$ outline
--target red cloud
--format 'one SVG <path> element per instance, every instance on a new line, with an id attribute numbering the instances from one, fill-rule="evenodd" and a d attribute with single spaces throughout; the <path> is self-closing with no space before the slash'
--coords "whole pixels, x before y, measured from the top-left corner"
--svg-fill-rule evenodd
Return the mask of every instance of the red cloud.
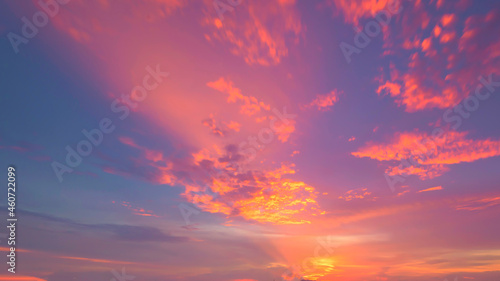
<path id="1" fill-rule="evenodd" d="M 395 19 L 396 23 L 384 29 L 385 52 L 394 54 L 398 65 L 391 64 L 390 77 L 386 79 L 381 79 L 376 93 L 386 90 L 394 99 L 397 104 L 404 107 L 407 112 L 412 112 L 434 108 L 449 108 L 457 104 L 475 90 L 480 83 L 477 76 L 487 76 L 491 74 L 500 74 L 500 56 L 498 52 L 500 45 L 500 38 L 492 36 L 496 27 L 500 25 L 500 11 L 496 9 L 486 14 L 460 17 L 454 14 L 463 10 L 463 3 L 451 2 L 442 13 L 432 16 L 436 12 L 431 12 L 431 8 L 416 1 L 407 7 L 400 17 Z M 406 34 L 413 34 L 410 39 Z M 460 23 L 461 18 L 466 18 Z"/>
<path id="2" fill-rule="evenodd" d="M 437 140 L 425 133 L 419 132 L 409 132 L 399 133 L 395 135 L 390 143 L 384 144 L 377 144 L 369 143 L 357 151 L 351 154 L 357 157 L 365 157 L 382 161 L 399 161 L 403 164 L 388 167 L 387 172 L 391 175 L 417 175 L 422 179 L 433 178 L 439 176 L 448 170 L 448 165 L 466 162 L 473 162 L 477 160 L 496 156 L 500 156 L 500 141 L 488 139 L 482 140 L 472 140 L 466 138 L 467 132 L 448 131 L 444 135 L 442 139 Z"/>
<path id="3" fill-rule="evenodd" d="M 333 4 L 338 10 L 342 12 L 345 22 L 354 24 L 355 25 L 359 25 L 359 19 L 365 18 L 374 17 L 377 12 L 390 8 L 392 10 L 397 11 L 399 7 L 399 1 L 389 0 L 382 0 L 378 1 L 368 0 L 332 0 Z"/>

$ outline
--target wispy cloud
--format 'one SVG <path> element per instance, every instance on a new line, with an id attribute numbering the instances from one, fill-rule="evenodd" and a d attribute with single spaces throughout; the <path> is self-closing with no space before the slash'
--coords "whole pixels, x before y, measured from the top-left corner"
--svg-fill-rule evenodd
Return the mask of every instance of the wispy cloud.
<path id="1" fill-rule="evenodd" d="M 358 151 L 351 153 L 356 157 L 365 157 L 381 161 L 409 161 L 408 165 L 389 166 L 387 172 L 391 175 L 403 174 L 408 175 L 417 175 L 422 179 L 433 178 L 441 175 L 449 169 L 448 165 L 471 162 L 500 155 L 500 141 L 491 139 L 478 140 L 474 140 L 467 138 L 468 132 L 447 131 L 442 139 L 436 140 L 425 132 L 414 131 L 416 132 L 404 132 L 395 134 L 388 143 L 369 143 L 362 147 Z"/>
<path id="2" fill-rule="evenodd" d="M 206 18 L 203 20 L 209 31 L 205 36 L 209 41 L 218 41 L 227 45 L 232 54 L 243 58 L 246 63 L 250 65 L 258 65 L 269 66 L 278 64 L 289 55 L 289 45 L 295 44 L 300 38 L 304 32 L 299 13 L 295 0 L 289 1 L 268 1 L 261 3 L 257 3 L 249 1 L 241 5 L 234 15 L 225 17 L 223 23 L 216 14 L 212 12 L 213 8 L 213 1 L 206 1 L 207 7 L 211 12 L 206 12 Z"/>
<path id="3" fill-rule="evenodd" d="M 326 111 L 330 110 L 333 105 L 338 102 L 339 98 L 340 92 L 336 90 L 334 90 L 329 93 L 322 95 L 317 95 L 315 99 L 310 103 L 306 105 L 305 104 L 305 108 L 315 108 L 320 111 Z"/>
<path id="4" fill-rule="evenodd" d="M 432 191 L 442 190 L 444 188 L 441 186 L 435 186 L 437 187 L 433 187 L 418 191 L 418 193 Z"/>

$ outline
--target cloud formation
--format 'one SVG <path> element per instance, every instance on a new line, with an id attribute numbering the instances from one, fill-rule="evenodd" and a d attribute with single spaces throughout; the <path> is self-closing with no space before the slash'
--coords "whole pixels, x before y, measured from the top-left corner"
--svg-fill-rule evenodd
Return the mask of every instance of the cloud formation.
<path id="1" fill-rule="evenodd" d="M 468 1 L 457 1 L 453 4 L 449 2 L 440 9 L 439 16 L 429 17 L 432 6 L 422 4 L 421 0 L 407 4 L 396 24 L 384 29 L 384 36 L 386 52 L 392 54 L 390 68 L 384 71 L 384 78 L 378 79 L 379 85 L 377 93 L 385 92 L 394 98 L 395 103 L 403 107 L 408 112 L 414 112 L 427 109 L 438 108 L 442 109 L 452 107 L 475 91 L 477 86 L 482 84 L 478 78 L 480 76 L 496 75 L 500 74 L 500 55 L 497 50 L 500 45 L 500 39 L 491 35 L 494 30 L 500 23 L 500 9 L 494 9 L 483 15 L 474 15 L 459 19 L 458 14 L 463 13 Z M 411 38 L 404 34 L 412 34 Z"/>
<path id="2" fill-rule="evenodd" d="M 229 46 L 231 53 L 237 56 L 242 57 L 247 64 L 269 66 L 279 64 L 283 59 L 289 55 L 289 46 L 298 42 L 304 30 L 296 4 L 296 0 L 289 0 L 285 1 L 274 1 L 256 2 L 248 1 L 236 7 L 230 14 L 226 12 L 223 20 L 220 19 L 217 14 L 213 12 L 213 1 L 206 1 L 207 9 L 206 16 L 204 22 L 209 31 L 205 36 L 208 41 L 218 41 Z"/>
<path id="3" fill-rule="evenodd" d="M 353 156 L 361 158 L 364 157 L 374 159 L 380 161 L 385 161 L 400 162 L 395 166 L 389 166 L 386 171 L 389 175 L 416 175 L 423 179 L 433 178 L 441 175 L 449 169 L 448 165 L 475 161 L 500 155 L 500 140 L 487 139 L 481 140 L 474 140 L 467 138 L 468 132 L 446 131 L 441 138 L 437 139 L 424 132 L 414 131 L 416 132 L 408 132 L 398 133 L 393 136 L 391 141 L 387 143 L 368 143 L 357 151 L 352 153 Z"/>
<path id="4" fill-rule="evenodd" d="M 330 110 L 333 105 L 338 102 L 339 98 L 340 92 L 336 90 L 334 90 L 329 93 L 322 95 L 317 95 L 315 99 L 310 103 L 305 106 L 307 108 L 315 108 L 320 111 L 326 111 Z"/>
<path id="5" fill-rule="evenodd" d="M 233 86 L 233 82 L 222 77 L 215 81 L 207 83 L 208 87 L 212 88 L 228 95 L 227 100 L 228 103 L 235 103 L 239 101 L 243 103 L 240 108 L 240 112 L 246 115 L 251 116 L 263 110 L 270 110 L 270 106 L 261 101 L 258 101 L 256 97 L 250 96 L 246 96 L 241 93 L 241 90 Z"/>

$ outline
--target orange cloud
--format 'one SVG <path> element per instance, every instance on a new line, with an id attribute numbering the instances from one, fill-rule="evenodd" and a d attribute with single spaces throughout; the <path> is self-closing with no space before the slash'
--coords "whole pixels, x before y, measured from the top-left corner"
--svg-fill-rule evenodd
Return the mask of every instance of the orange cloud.
<path id="1" fill-rule="evenodd" d="M 438 74 L 433 66 L 429 65 L 422 59 L 422 55 L 415 53 L 411 57 L 410 68 L 410 72 L 400 75 L 395 69 L 392 81 L 387 81 L 379 86 L 377 90 L 378 95 L 382 90 L 386 90 L 391 96 L 395 98 L 395 102 L 399 105 L 404 105 L 407 112 L 412 112 L 434 107 L 443 108 L 451 107 L 459 102 L 462 98 L 464 94 L 460 95 L 458 93 L 456 87 L 450 86 L 443 87 L 444 83 L 440 81 L 434 81 L 428 78 Z M 411 68 L 418 69 L 418 72 L 411 71 Z M 423 72 L 428 72 L 424 76 Z M 427 85 L 432 84 L 432 87 Z"/>
<path id="2" fill-rule="evenodd" d="M 385 91 L 391 95 L 392 96 L 396 96 L 400 94 L 401 92 L 401 85 L 388 81 L 386 81 L 385 84 L 379 86 L 376 92 L 379 94 L 383 91 Z"/>
<path id="3" fill-rule="evenodd" d="M 29 276 L 21 276 L 13 275 L 9 275 L 7 276 L 0 276 L 0 280 L 11 281 L 45 281 L 48 279 L 43 279 L 35 277 Z"/>
<path id="4" fill-rule="evenodd" d="M 418 191 L 418 193 L 432 191 L 441 190 L 443 189 L 442 186 L 438 186 L 434 187 Z"/>
<path id="5" fill-rule="evenodd" d="M 441 21 L 442 26 L 445 27 L 455 22 L 456 18 L 457 17 L 453 14 L 446 14 L 442 16 Z"/>
<path id="6" fill-rule="evenodd" d="M 290 136 L 295 130 L 296 121 L 294 120 L 288 120 L 288 123 L 284 124 L 277 128 L 276 132 L 278 136 L 278 139 L 283 143 L 288 141 Z"/>
<path id="7" fill-rule="evenodd" d="M 480 83 L 477 77 L 481 75 L 500 74 L 500 57 L 497 50 L 500 45 L 500 38 L 490 36 L 500 22 L 500 13 L 497 8 L 484 15 L 478 15 L 470 16 L 460 24 L 456 24 L 460 20 L 455 14 L 442 14 L 431 18 L 427 6 L 419 4 L 418 0 L 413 5 L 409 5 L 397 20 L 397 24 L 384 29 L 384 51 L 395 55 L 398 65 L 407 64 L 397 67 L 405 71 L 400 73 L 394 64 L 390 64 L 390 77 L 386 79 L 380 79 L 377 93 L 386 90 L 399 106 L 404 106 L 407 112 L 414 112 L 434 108 L 449 108 L 455 105 L 472 93 Z M 449 4 L 449 8 L 456 6 L 454 10 L 462 9 L 460 1 Z M 404 34 L 414 34 L 410 39 Z M 435 36 L 427 37 L 429 33 Z M 424 21 L 429 24 L 423 25 Z"/>
<path id="8" fill-rule="evenodd" d="M 332 257 L 309 257 L 307 261 L 311 266 L 304 267 L 300 277 L 305 278 L 300 280 L 317 280 L 327 275 L 335 270 L 335 266 L 334 266 L 336 259 Z M 297 279 L 292 279 L 295 280 Z"/>
<path id="9" fill-rule="evenodd" d="M 401 165 L 389 167 L 387 171 L 390 175 L 417 175 L 422 179 L 437 177 L 448 170 L 447 165 L 463 163 L 464 162 L 472 162 L 482 159 L 500 155 L 500 141 L 488 139 L 482 140 L 472 140 L 466 138 L 468 132 L 461 132 L 451 131 L 445 132 L 442 139 L 436 139 L 423 132 L 411 132 L 397 133 L 393 138 L 390 143 L 384 144 L 376 144 L 370 143 L 361 148 L 357 151 L 352 153 L 355 157 L 365 157 L 382 161 L 400 161 Z"/>
<path id="10" fill-rule="evenodd" d="M 440 34 L 442 30 L 440 26 L 438 25 L 436 25 L 433 30 L 433 33 L 435 37 L 439 37 Z"/>
<path id="11" fill-rule="evenodd" d="M 221 77 L 216 81 L 207 83 L 207 86 L 223 93 L 228 94 L 227 101 L 229 103 L 234 103 L 241 100 L 244 104 L 241 106 L 240 111 L 243 114 L 250 116 L 255 114 L 263 109 L 270 110 L 270 106 L 262 102 L 259 102 L 255 97 L 251 96 L 246 96 L 241 93 L 241 90 L 233 86 L 233 82 Z"/>
<path id="12" fill-rule="evenodd" d="M 85 261 L 97 263 L 106 263 L 123 264 L 134 264 L 134 262 L 129 262 L 110 260 L 100 259 L 86 258 L 80 257 L 62 256 L 57 256 L 57 258 L 66 259 L 77 260 L 81 261 Z"/>
<path id="13" fill-rule="evenodd" d="M 315 99 L 310 103 L 305 106 L 306 108 L 315 107 L 319 110 L 322 111 L 326 111 L 330 109 L 336 102 L 338 102 L 340 92 L 336 91 L 338 90 L 334 90 L 330 92 L 330 93 L 322 95 L 317 95 Z"/>
<path id="14" fill-rule="evenodd" d="M 422 179 L 431 179 L 440 176 L 449 170 L 449 168 L 443 165 L 431 165 L 419 166 L 415 166 L 405 163 L 398 166 L 390 167 L 385 171 L 388 175 L 392 176 L 397 175 L 415 175 Z"/>
<path id="15" fill-rule="evenodd" d="M 0 251 L 2 251 L 9 252 L 10 250 L 10 248 L 8 247 L 0 247 Z M 16 248 L 16 252 L 32 252 L 29 250 Z"/>
<path id="16" fill-rule="evenodd" d="M 359 20 L 363 18 L 373 17 L 378 12 L 387 9 L 389 5 L 394 5 L 398 1 L 388 0 L 373 1 L 371 0 L 332 0 L 333 3 L 338 10 L 342 12 L 345 22 L 354 24 L 355 25 L 359 25 Z M 398 7 L 394 7 L 394 11 L 398 9 Z"/>
<path id="17" fill-rule="evenodd" d="M 431 44 L 431 37 L 427 38 L 422 41 L 422 51 L 426 51 L 430 48 Z"/>
<path id="18" fill-rule="evenodd" d="M 294 164 L 283 164 L 278 168 L 265 168 L 259 165 L 257 169 L 252 169 L 247 163 L 247 156 L 241 152 L 236 145 L 229 145 L 223 148 L 214 145 L 211 149 L 205 148 L 193 154 L 191 159 L 181 159 L 170 162 L 164 159 L 154 162 L 134 158 L 135 165 L 139 165 L 154 169 L 153 173 L 148 174 L 149 180 L 160 183 L 177 184 L 185 186 L 185 191 L 182 195 L 190 202 L 207 212 L 224 214 L 228 216 L 239 216 L 246 219 L 275 224 L 302 224 L 310 222 L 309 217 L 321 213 L 316 200 L 318 193 L 315 188 L 302 181 L 289 179 L 287 175 L 295 174 Z M 132 208 L 139 214 L 152 214 L 139 208 Z M 129 140 L 128 143 L 135 147 L 136 143 Z M 131 208 L 128 202 L 124 202 L 124 206 Z M 168 179 L 167 183 L 164 179 Z"/>
<path id="19" fill-rule="evenodd" d="M 236 132 L 238 132 L 240 130 L 241 124 L 238 124 L 240 123 L 233 121 L 228 122 L 230 123 L 225 124 L 228 128 Z"/>
<path id="20" fill-rule="evenodd" d="M 230 103 L 242 102 L 243 104 L 240 108 L 240 113 L 244 115 L 251 116 L 265 111 L 265 114 L 271 114 L 271 106 L 265 103 L 252 96 L 247 96 L 243 95 L 240 89 L 234 86 L 232 81 L 226 79 L 222 77 L 215 81 L 207 83 L 207 86 L 218 91 L 228 95 L 227 102 Z M 288 119 L 287 122 L 280 122 L 280 126 L 273 128 L 273 129 L 281 142 L 287 142 L 290 136 L 295 130 L 296 121 L 292 119 Z M 255 118 L 258 123 L 266 120 L 272 120 L 277 117 L 272 115 L 268 115 Z M 231 121 L 228 126 L 233 126 L 239 130 L 240 126 L 238 123 Z M 215 134 L 224 135 L 224 131 L 219 129 L 214 132 Z M 214 128 L 212 123 L 209 122 L 204 125 Z"/>
<path id="21" fill-rule="evenodd" d="M 223 22 L 213 10 L 213 0 L 205 1 L 208 10 L 204 22 L 210 29 L 211 34 L 205 34 L 205 38 L 209 41 L 216 40 L 225 43 L 229 43 L 231 53 L 237 56 L 243 57 L 246 63 L 250 65 L 257 64 L 266 66 L 279 64 L 283 58 L 288 56 L 289 51 L 288 45 L 297 42 L 303 30 L 299 14 L 295 6 L 295 0 L 281 1 L 274 1 L 256 2 L 248 1 L 243 5 L 238 6 L 232 11 L 233 15 L 229 16 L 229 12 L 225 14 Z"/>
<path id="22" fill-rule="evenodd" d="M 346 201 L 350 201 L 354 199 L 362 199 L 375 200 L 376 198 L 377 197 L 369 196 L 373 193 L 367 191 L 367 188 L 358 188 L 360 189 L 355 189 L 347 191 L 343 196 L 339 196 L 338 198 Z"/>
<path id="23" fill-rule="evenodd" d="M 286 174 L 294 174 L 293 165 L 282 165 L 280 168 L 259 173 L 250 171 L 242 172 L 227 170 L 221 175 L 211 177 L 206 185 L 194 185 L 186 186 L 186 191 L 183 195 L 191 202 L 207 212 L 241 216 L 247 219 L 276 224 L 300 224 L 309 223 L 307 216 L 319 213 L 316 200 L 317 194 L 314 188 L 301 181 L 296 181 L 285 178 Z"/>
<path id="24" fill-rule="evenodd" d="M 399 197 L 405 194 L 410 192 L 410 190 L 406 189 L 408 190 L 404 190 L 398 193 L 397 196 L 398 197 Z"/>

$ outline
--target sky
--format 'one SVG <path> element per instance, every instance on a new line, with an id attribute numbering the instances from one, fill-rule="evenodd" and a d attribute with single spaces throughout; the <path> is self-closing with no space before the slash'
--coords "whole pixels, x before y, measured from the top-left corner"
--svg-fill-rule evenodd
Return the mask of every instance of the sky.
<path id="1" fill-rule="evenodd" d="M 47 281 L 89 280 L 118 281 L 256 281 L 279 280 L 357 281 L 496 281 L 500 279 L 500 131 L 498 126 L 500 101 L 500 1 L 318 0 L 164 0 L 130 1 L 38 0 L 40 1 L 0 1 L 0 86 L 0 162 L 6 178 L 8 165 L 16 168 L 17 261 L 16 274 L 0 271 L 0 280 Z M 0 233 L 0 248 L 7 262 L 7 232 Z M 6 193 L 1 195 L 0 217 L 8 218 Z"/>

